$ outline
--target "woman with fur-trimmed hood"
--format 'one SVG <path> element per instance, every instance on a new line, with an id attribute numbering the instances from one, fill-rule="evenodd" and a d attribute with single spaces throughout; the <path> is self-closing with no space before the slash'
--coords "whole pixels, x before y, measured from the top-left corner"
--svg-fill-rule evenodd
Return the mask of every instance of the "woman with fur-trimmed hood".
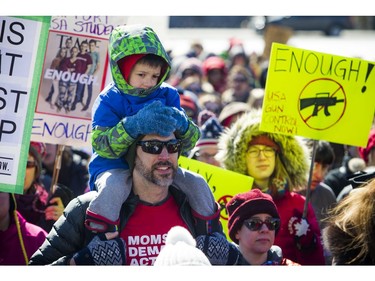
<path id="1" fill-rule="evenodd" d="M 275 244 L 281 247 L 285 257 L 302 265 L 325 265 L 321 237 L 321 232 L 311 204 L 308 204 L 308 208 L 306 218 L 302 218 L 306 198 L 296 192 L 306 187 L 309 165 L 309 154 L 306 145 L 297 137 L 259 131 L 262 110 L 252 110 L 244 115 L 223 132 L 219 140 L 219 152 L 216 157 L 226 169 L 250 176 L 254 178 L 253 188 L 257 188 L 271 195 L 280 213 L 281 223 L 280 230 L 275 240 Z"/>

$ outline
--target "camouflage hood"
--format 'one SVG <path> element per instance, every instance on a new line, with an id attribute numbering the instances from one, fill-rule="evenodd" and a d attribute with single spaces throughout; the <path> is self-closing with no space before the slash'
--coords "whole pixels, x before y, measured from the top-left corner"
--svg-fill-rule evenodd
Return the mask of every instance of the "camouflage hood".
<path id="1" fill-rule="evenodd" d="M 112 32 L 109 39 L 109 50 L 110 67 L 113 81 L 120 90 L 122 92 L 134 96 L 146 96 L 155 89 L 166 79 L 171 67 L 171 62 L 168 55 L 165 50 L 156 33 L 149 27 L 141 25 L 123 25 L 115 28 Z M 138 89 L 131 86 L 127 83 L 122 74 L 118 65 L 118 61 L 127 56 L 135 54 L 154 54 L 162 57 L 166 61 L 168 66 L 158 84 L 154 87 L 145 91 L 145 90 Z"/>
<path id="2" fill-rule="evenodd" d="M 249 143 L 252 139 L 254 137 L 265 134 L 280 146 L 280 159 L 291 181 L 291 188 L 299 186 L 306 186 L 309 167 L 309 153 L 307 147 L 300 138 L 286 135 L 271 133 L 266 133 L 259 130 L 262 111 L 260 110 L 251 110 L 251 111 L 241 116 L 231 127 L 226 129 L 221 135 L 219 139 L 219 151 L 217 158 L 223 165 L 226 169 L 246 175 L 247 175 L 246 156 Z"/>

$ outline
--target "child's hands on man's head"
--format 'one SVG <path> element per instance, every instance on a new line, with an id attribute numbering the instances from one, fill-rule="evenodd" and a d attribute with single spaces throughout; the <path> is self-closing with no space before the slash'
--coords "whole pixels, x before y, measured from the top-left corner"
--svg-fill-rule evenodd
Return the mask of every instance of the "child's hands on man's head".
<path id="1" fill-rule="evenodd" d="M 186 115 L 181 108 L 181 110 L 179 110 L 175 107 L 172 107 L 173 111 L 173 115 L 172 113 L 173 118 L 175 118 L 177 123 L 176 124 L 176 130 L 178 134 L 183 135 L 185 134 L 188 129 L 189 123 L 188 119 Z"/>
<path id="2" fill-rule="evenodd" d="M 135 139 L 139 137 L 140 135 L 155 134 L 166 137 L 168 136 L 176 130 L 176 126 L 177 120 L 173 116 L 174 112 L 172 108 L 165 106 L 159 101 L 155 101 L 141 109 L 135 115 L 124 118 L 122 122 L 126 131 L 131 137 Z"/>

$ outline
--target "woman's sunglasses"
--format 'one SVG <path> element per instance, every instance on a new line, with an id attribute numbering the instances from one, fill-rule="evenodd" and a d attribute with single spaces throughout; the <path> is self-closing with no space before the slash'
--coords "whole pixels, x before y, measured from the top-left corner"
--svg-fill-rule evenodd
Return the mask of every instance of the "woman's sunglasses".
<path id="1" fill-rule="evenodd" d="M 261 229 L 264 223 L 266 225 L 269 230 L 275 230 L 279 229 L 280 225 L 280 219 L 276 218 L 271 218 L 264 221 L 263 221 L 259 219 L 249 219 L 244 221 L 244 225 L 250 230 L 253 231 L 257 231 Z"/>
<path id="2" fill-rule="evenodd" d="M 182 144 L 180 140 L 175 139 L 164 142 L 156 140 L 144 141 L 139 141 L 138 140 L 137 145 L 142 147 L 143 152 L 156 155 L 161 153 L 163 149 L 164 145 L 170 154 L 179 152 Z"/>

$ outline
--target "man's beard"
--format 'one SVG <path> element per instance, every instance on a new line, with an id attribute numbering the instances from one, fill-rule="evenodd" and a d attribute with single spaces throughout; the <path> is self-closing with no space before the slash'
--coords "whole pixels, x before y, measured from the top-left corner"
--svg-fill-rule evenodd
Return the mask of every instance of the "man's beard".
<path id="1" fill-rule="evenodd" d="M 176 166 L 175 168 L 172 163 L 168 161 L 160 161 L 153 165 L 149 169 L 142 161 L 142 160 L 137 157 L 135 160 L 135 165 L 134 169 L 138 171 L 138 173 L 142 176 L 148 181 L 158 186 L 168 188 L 172 183 L 174 179 L 177 172 Z M 172 173 L 165 175 L 157 175 L 156 176 L 155 171 L 158 166 L 167 166 L 171 168 L 172 169 Z"/>

